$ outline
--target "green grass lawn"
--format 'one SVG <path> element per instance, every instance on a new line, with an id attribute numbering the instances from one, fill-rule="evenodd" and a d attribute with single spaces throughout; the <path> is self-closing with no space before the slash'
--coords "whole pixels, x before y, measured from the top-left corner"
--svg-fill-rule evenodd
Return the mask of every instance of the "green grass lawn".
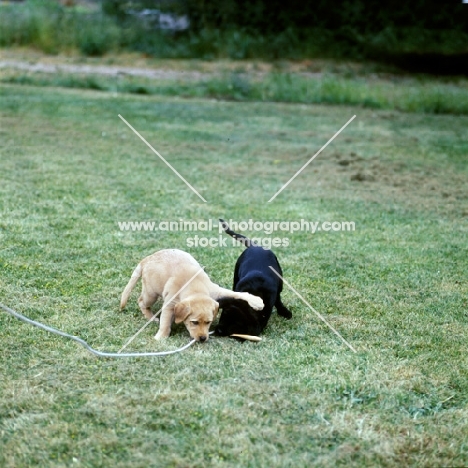
<path id="1" fill-rule="evenodd" d="M 0 301 L 30 317 L 85 339 L 98 350 L 117 351 L 145 322 L 133 294 L 125 312 L 118 312 L 120 295 L 134 267 L 145 256 L 161 248 L 181 248 L 194 255 L 215 282 L 230 288 L 235 261 L 242 247 L 213 248 L 187 247 L 194 234 L 217 237 L 217 232 L 120 232 L 117 222 L 233 219 L 239 221 L 354 221 L 354 232 L 275 232 L 272 237 L 288 238 L 289 246 L 275 248 L 286 278 L 358 352 L 354 353 L 341 342 L 287 286 L 282 300 L 294 313 L 290 322 L 274 314 L 259 344 L 216 338 L 168 358 L 97 359 L 76 343 L 31 327 L 0 311 L 0 467 L 281 467 L 468 466 L 468 362 L 467 235 L 468 117 L 367 109 L 361 107 L 222 101 L 15 85 L 0 87 Z M 156 325 L 149 326 L 126 350 L 155 351 L 178 348 L 190 339 L 184 327 L 175 327 L 168 341 L 155 342 Z M 118 117 L 120 113 L 208 200 L 204 204 Z M 356 118 L 271 204 L 267 201 L 356 113 Z"/>
<path id="2" fill-rule="evenodd" d="M 362 76 L 352 73 L 348 76 L 343 73 L 323 73 L 312 75 L 278 71 L 261 74 L 226 70 L 221 74 L 216 74 L 197 80 L 191 77 L 186 78 L 182 76 L 177 80 L 159 80 L 137 77 L 121 76 L 109 78 L 91 74 L 85 74 L 26 72 L 6 69 L 0 71 L 0 83 L 28 85 L 46 87 L 57 87 L 85 89 L 137 94 L 199 98 L 209 98 L 245 102 L 280 102 L 302 104 L 323 104 L 350 105 L 377 110 L 394 110 L 420 113 L 468 115 L 468 80 L 460 78 L 442 79 L 429 78 L 422 75 L 415 78 L 406 76 L 374 77 Z"/>

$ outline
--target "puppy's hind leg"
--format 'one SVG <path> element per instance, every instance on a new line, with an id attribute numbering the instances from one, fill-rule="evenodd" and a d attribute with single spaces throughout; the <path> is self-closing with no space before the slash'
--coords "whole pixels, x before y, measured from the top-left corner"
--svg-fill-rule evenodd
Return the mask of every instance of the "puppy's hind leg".
<path id="1" fill-rule="evenodd" d="M 149 293 L 143 282 L 141 294 L 138 300 L 138 304 L 142 312 L 145 316 L 149 320 L 153 319 L 154 315 L 151 310 L 151 306 L 156 302 L 159 297 L 159 295 L 155 293 Z M 158 321 L 158 319 L 154 319 L 153 321 Z"/>
<path id="2" fill-rule="evenodd" d="M 151 306 L 155 301 L 152 302 L 151 305 L 146 302 L 144 298 L 145 297 L 140 296 L 138 300 L 138 304 L 140 308 L 140 309 L 147 319 L 149 320 L 153 319 L 154 315 L 151 310 Z M 152 321 L 158 321 L 158 319 L 157 318 Z"/>
<path id="3" fill-rule="evenodd" d="M 291 311 L 282 303 L 279 293 L 278 295 L 275 304 L 276 309 L 278 314 L 283 317 L 287 319 L 291 319 L 292 315 Z"/>

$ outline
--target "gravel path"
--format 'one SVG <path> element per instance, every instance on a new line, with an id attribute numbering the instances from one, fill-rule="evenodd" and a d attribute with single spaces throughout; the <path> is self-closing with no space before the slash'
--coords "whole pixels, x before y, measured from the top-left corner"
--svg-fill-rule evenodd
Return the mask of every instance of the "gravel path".
<path id="1" fill-rule="evenodd" d="M 186 79 L 200 80 L 213 75 L 194 71 L 181 71 L 173 70 L 155 69 L 99 65 L 99 66 L 68 64 L 57 65 L 41 63 L 30 63 L 25 61 L 9 60 L 4 60 L 0 62 L 0 69 L 13 69 L 33 72 L 52 73 L 50 74 L 59 73 L 82 74 L 110 76 L 130 76 L 143 77 L 153 79 L 169 80 Z"/>

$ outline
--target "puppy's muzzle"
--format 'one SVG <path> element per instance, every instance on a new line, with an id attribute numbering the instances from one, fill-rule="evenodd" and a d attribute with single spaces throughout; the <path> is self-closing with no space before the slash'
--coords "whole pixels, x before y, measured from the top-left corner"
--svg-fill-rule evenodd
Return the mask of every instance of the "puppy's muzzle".
<path id="1" fill-rule="evenodd" d="M 200 341 L 202 343 L 208 340 L 208 336 L 204 335 L 203 335 L 199 337 L 198 336 L 198 341 Z"/>

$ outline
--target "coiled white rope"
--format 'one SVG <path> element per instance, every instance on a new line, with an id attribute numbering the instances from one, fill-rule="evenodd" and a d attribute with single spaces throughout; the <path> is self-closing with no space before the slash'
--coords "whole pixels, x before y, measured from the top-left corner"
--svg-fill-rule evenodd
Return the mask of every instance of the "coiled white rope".
<path id="1" fill-rule="evenodd" d="M 93 349 L 87 342 L 80 338 L 36 321 L 29 318 L 0 303 L 0 308 L 6 312 L 20 320 L 42 329 L 44 330 L 75 341 L 82 345 L 90 352 L 95 355 L 100 357 L 117 358 L 146 357 L 161 356 L 165 356 L 181 352 L 193 345 L 196 341 L 194 339 L 182 347 L 171 351 L 134 353 L 127 353 L 105 352 Z"/>

